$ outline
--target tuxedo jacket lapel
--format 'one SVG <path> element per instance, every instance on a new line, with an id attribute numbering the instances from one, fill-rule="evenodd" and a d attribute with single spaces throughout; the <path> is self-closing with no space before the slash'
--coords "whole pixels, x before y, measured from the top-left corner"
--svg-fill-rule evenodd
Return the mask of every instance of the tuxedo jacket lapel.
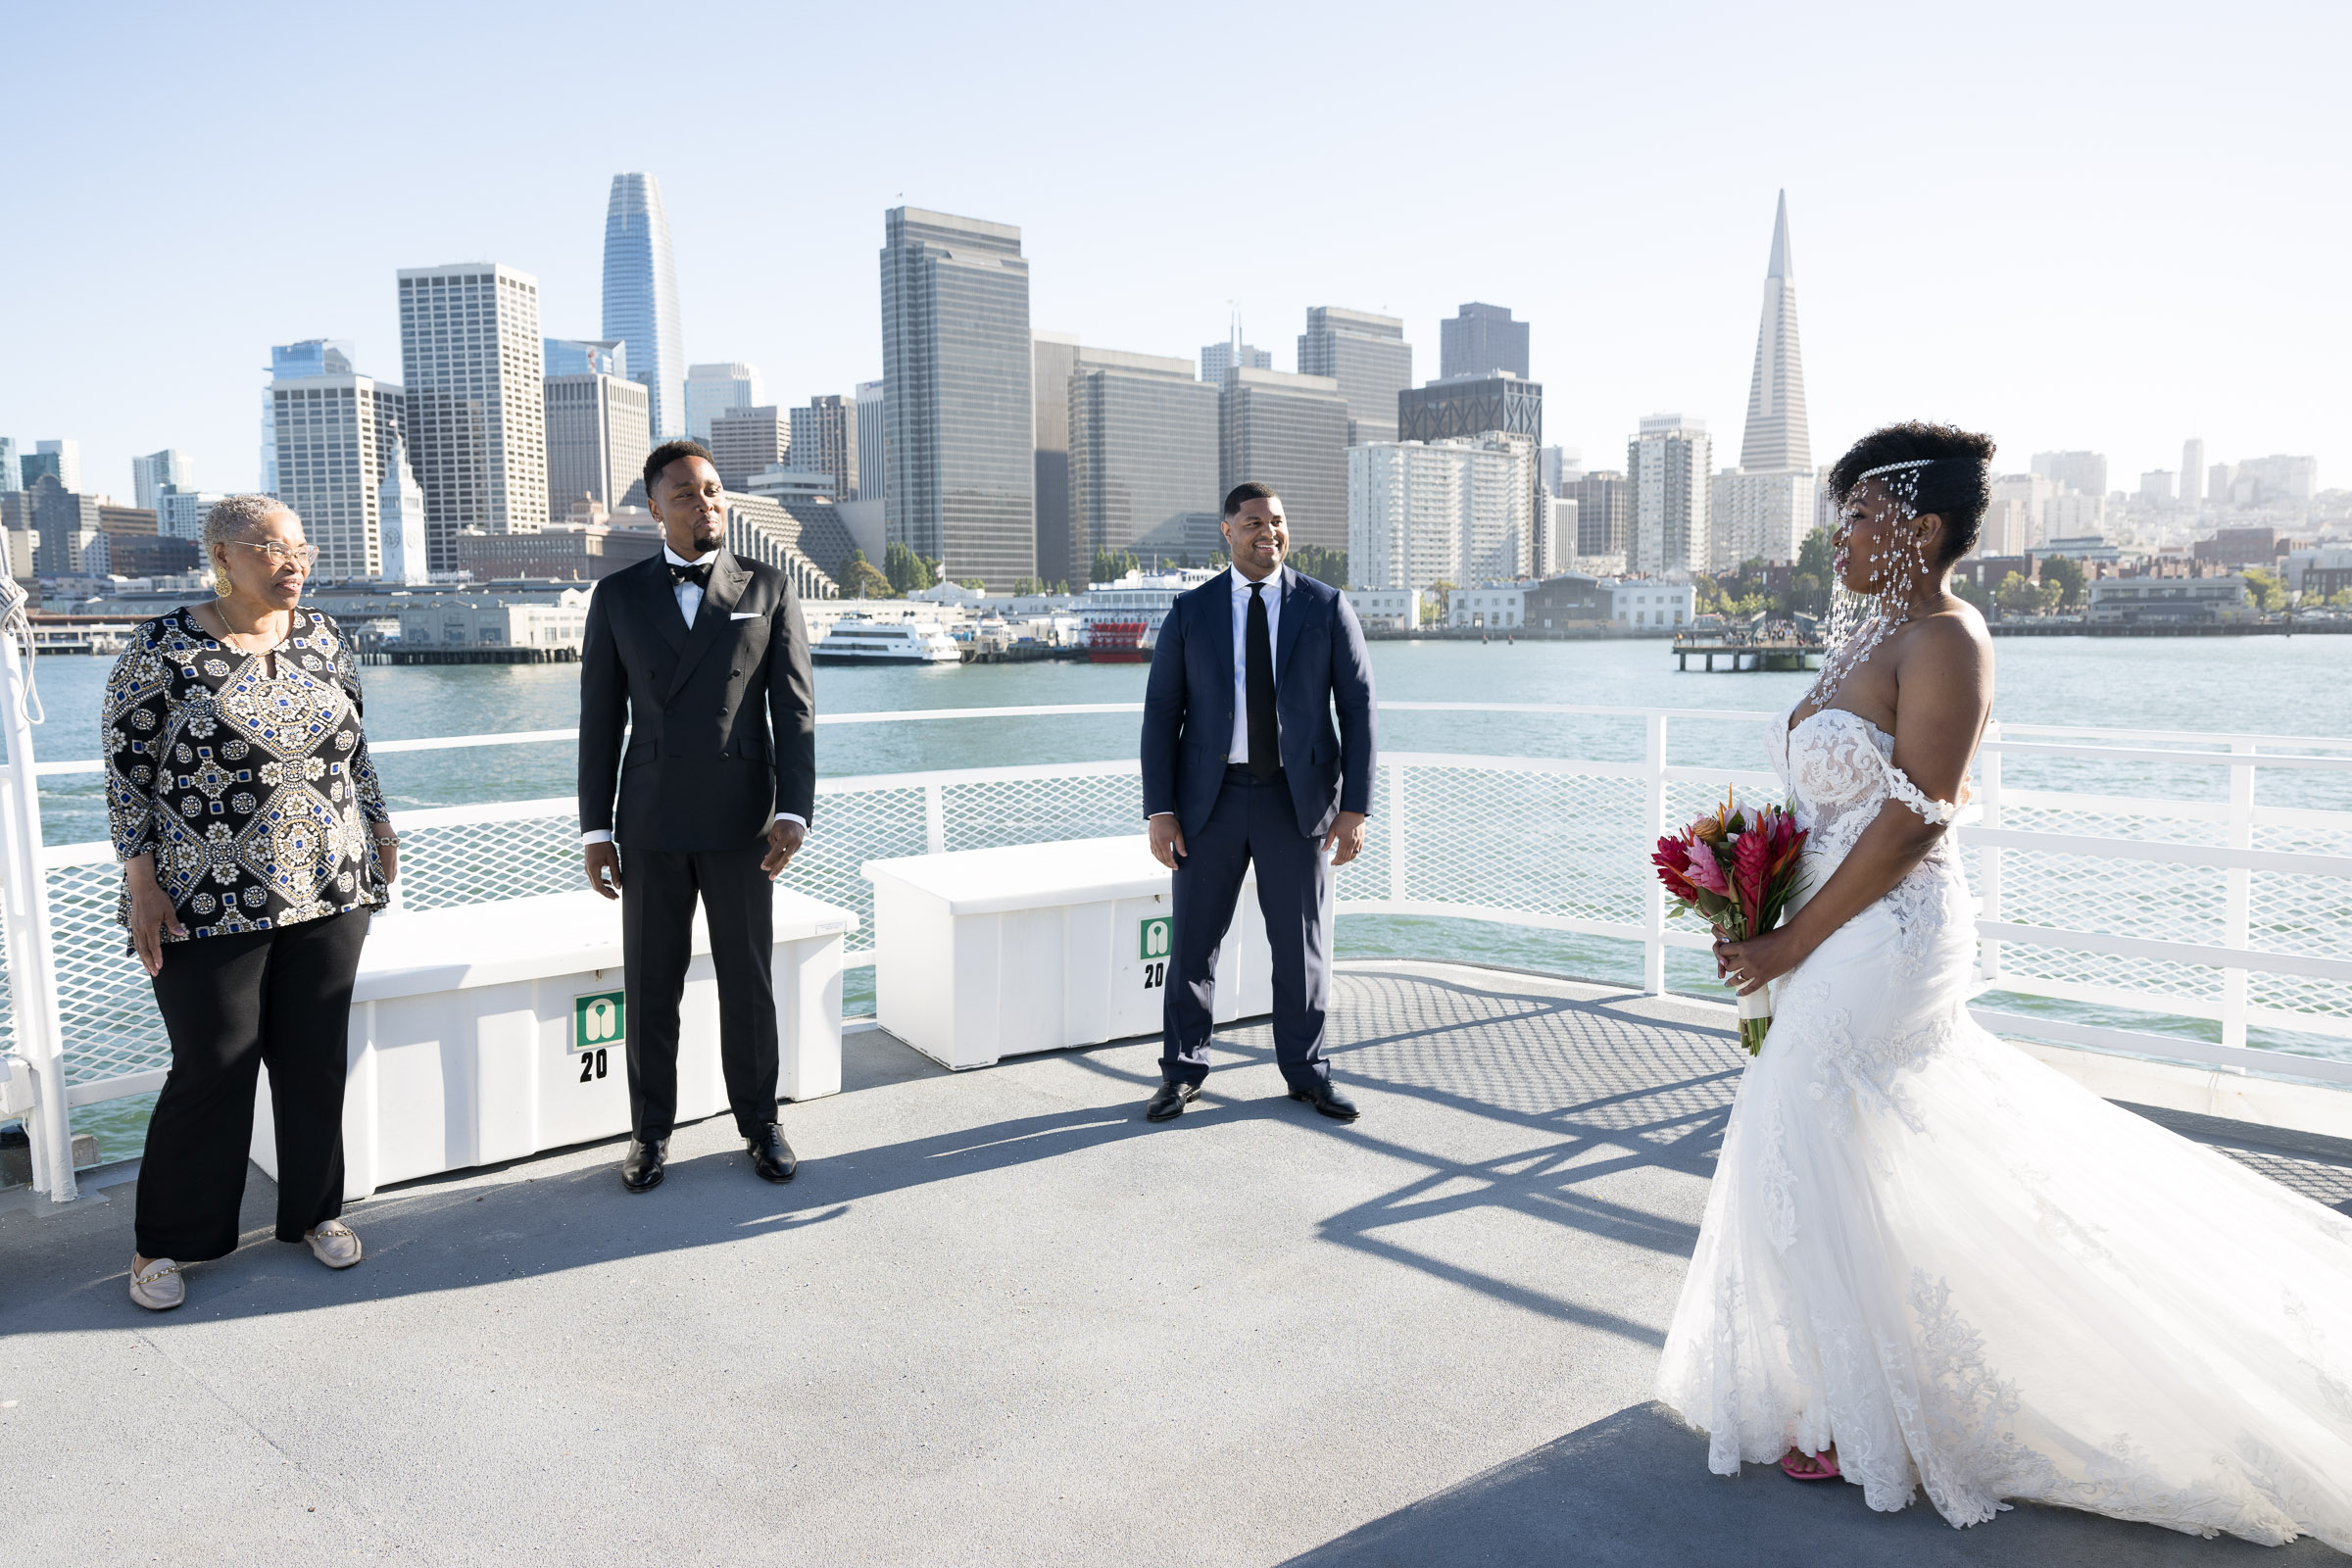
<path id="1" fill-rule="evenodd" d="M 719 551 L 693 625 L 686 631 L 676 666 L 662 700 L 665 709 L 671 703 L 729 622 L 729 615 L 751 576 L 727 551 Z M 672 599 L 670 626 L 680 627 Z"/>
<path id="2" fill-rule="evenodd" d="M 688 629 L 678 610 L 674 588 L 663 558 L 658 555 L 651 559 L 650 571 L 645 572 L 639 592 L 642 612 L 674 654 L 686 640 Z"/>
<path id="3" fill-rule="evenodd" d="M 1298 572 L 1286 565 L 1282 570 L 1282 608 L 1276 639 L 1275 658 L 1276 684 L 1279 689 L 1283 675 L 1290 667 L 1292 654 L 1300 633 L 1302 620 L 1310 611 L 1312 602 L 1307 596 L 1294 591 L 1298 580 Z"/>
<path id="4" fill-rule="evenodd" d="M 1219 734 L 1229 737 L 1237 716 L 1233 710 L 1233 684 L 1232 675 L 1236 655 L 1232 593 L 1232 583 L 1228 581 L 1213 598 L 1212 606 L 1204 609 L 1213 623 L 1209 646 L 1217 650 L 1216 666 L 1219 676 L 1213 688 L 1218 694 L 1215 707 L 1223 711 L 1223 719 Z"/>

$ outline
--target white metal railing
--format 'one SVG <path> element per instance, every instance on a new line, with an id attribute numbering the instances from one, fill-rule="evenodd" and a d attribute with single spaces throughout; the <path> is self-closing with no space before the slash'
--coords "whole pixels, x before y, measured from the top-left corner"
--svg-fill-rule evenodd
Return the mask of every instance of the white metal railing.
<path id="1" fill-rule="evenodd" d="M 2334 1058 L 2247 1047 L 2249 1028 L 2352 1043 L 2352 962 L 2340 956 L 2351 921 L 2352 740 L 2000 727 L 1988 730 L 1978 770 L 1983 821 L 1958 835 L 1983 904 L 1980 986 L 1987 992 L 2219 1026 L 2220 1041 L 1985 1006 L 1980 1014 L 2000 1029 L 2095 1047 L 2352 1083 L 2352 1044 Z M 1626 728 L 1620 760 L 1396 751 L 1382 753 L 1366 851 L 1339 875 L 1340 913 L 1484 921 L 1623 942 L 1640 951 L 1642 987 L 1666 990 L 1669 950 L 1707 948 L 1699 931 L 1671 929 L 1648 857 L 1657 835 L 1702 812 L 1730 787 L 1777 794 L 1777 780 L 1756 766 L 1674 763 L 1668 746 L 1677 720 L 1755 726 L 1778 713 L 1561 705 L 1395 702 L 1382 712 L 1517 715 L 1532 720 L 1597 719 Z M 36 794 L 0 769 L 0 838 L 12 1041 L 29 1075 L 37 1176 L 47 1190 L 71 1194 L 67 1112 L 160 1086 L 170 1054 L 145 980 L 114 920 L 119 873 L 107 843 L 43 847 Z M 853 964 L 872 962 L 871 896 L 858 867 L 880 857 L 1136 831 L 1138 763 L 1124 760 L 823 778 L 817 823 L 793 871 L 805 892 L 866 915 L 851 938 Z M 574 799 L 562 797 L 404 810 L 400 906 L 411 912 L 579 887 Z M 2104 787 L 2126 770 L 2229 769 L 2227 800 L 2022 787 L 2010 773 L 2056 768 L 2091 769 Z M 821 714 L 821 725 L 1140 713 L 1140 703 Z M 572 741 L 574 730 L 372 742 L 378 755 Z M 2325 798 L 2320 805 L 2257 804 L 2256 772 L 2269 769 Z M 31 737 L 15 707 L 13 663 L 0 658 L 13 758 L 31 757 Z M 103 768 L 84 760 L 34 764 L 35 779 Z M 2130 891 L 2086 900 L 2085 877 L 2101 871 Z M 1739 759 L 1763 755 L 1742 728 Z"/>

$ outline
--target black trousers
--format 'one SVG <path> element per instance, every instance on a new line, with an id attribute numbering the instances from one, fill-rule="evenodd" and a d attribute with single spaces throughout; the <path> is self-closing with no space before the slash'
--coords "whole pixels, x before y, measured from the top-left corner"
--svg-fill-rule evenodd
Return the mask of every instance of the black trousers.
<path id="1" fill-rule="evenodd" d="M 1231 766 L 1208 821 L 1188 842 L 1172 879 L 1172 959 L 1163 1004 L 1163 1078 L 1199 1085 L 1208 1073 L 1207 1050 L 1213 1030 L 1216 962 L 1247 873 L 1253 863 L 1272 956 L 1273 1029 L 1278 1064 L 1290 1087 L 1312 1090 L 1330 1079 L 1324 1053 L 1334 895 L 1332 877 L 1319 852 L 1320 839 L 1300 833 L 1295 805 L 1282 772 L 1260 783 L 1245 767 Z"/>
<path id="2" fill-rule="evenodd" d="M 153 989 L 172 1043 L 172 1064 L 149 1122 L 136 1198 L 135 1247 L 140 1255 L 193 1262 L 225 1256 L 236 1248 L 260 1069 L 269 1067 L 278 1163 L 276 1239 L 299 1243 L 307 1231 L 341 1214 L 344 1180 L 342 1118 L 348 1057 L 348 1014 L 370 911 L 361 909 L 273 929 L 166 943 Z"/>
<path id="3" fill-rule="evenodd" d="M 779 1067 L 779 1035 L 772 981 L 772 886 L 760 863 L 767 850 L 762 839 L 740 851 L 679 852 L 621 848 L 627 1068 L 634 1135 L 643 1142 L 669 1137 L 675 1128 L 681 999 L 691 957 L 691 927 L 698 895 L 706 911 L 720 1009 L 720 1054 L 729 1102 L 740 1132 L 748 1138 L 776 1119 Z"/>

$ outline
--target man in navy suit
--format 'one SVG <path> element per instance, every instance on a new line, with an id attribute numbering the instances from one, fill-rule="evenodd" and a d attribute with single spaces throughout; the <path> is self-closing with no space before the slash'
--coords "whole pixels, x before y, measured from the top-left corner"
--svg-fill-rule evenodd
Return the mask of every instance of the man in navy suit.
<path id="1" fill-rule="evenodd" d="M 1374 693 L 1360 623 L 1341 592 L 1285 565 L 1290 540 L 1282 504 L 1269 485 L 1252 481 L 1238 486 L 1225 498 L 1222 525 L 1233 566 L 1176 601 L 1158 634 L 1148 684 L 1141 747 L 1144 800 L 1152 854 L 1173 871 L 1172 954 L 1164 1003 L 1162 1084 L 1146 1108 L 1152 1122 L 1178 1117 L 1205 1080 L 1213 1023 L 1215 963 L 1248 869 L 1253 863 L 1273 958 L 1273 1028 L 1277 1057 L 1291 1096 L 1341 1121 L 1355 1119 L 1358 1107 L 1331 1084 L 1324 1055 L 1335 871 L 1360 853 L 1371 797 L 1375 744 Z"/>

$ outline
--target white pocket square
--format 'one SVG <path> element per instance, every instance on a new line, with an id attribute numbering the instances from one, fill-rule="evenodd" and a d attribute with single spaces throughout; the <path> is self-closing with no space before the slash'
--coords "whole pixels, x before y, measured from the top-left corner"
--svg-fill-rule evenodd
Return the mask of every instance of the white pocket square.
<path id="1" fill-rule="evenodd" d="M 735 612 L 730 613 L 730 620 L 739 620 L 755 618 L 760 618 L 760 612 Z"/>

